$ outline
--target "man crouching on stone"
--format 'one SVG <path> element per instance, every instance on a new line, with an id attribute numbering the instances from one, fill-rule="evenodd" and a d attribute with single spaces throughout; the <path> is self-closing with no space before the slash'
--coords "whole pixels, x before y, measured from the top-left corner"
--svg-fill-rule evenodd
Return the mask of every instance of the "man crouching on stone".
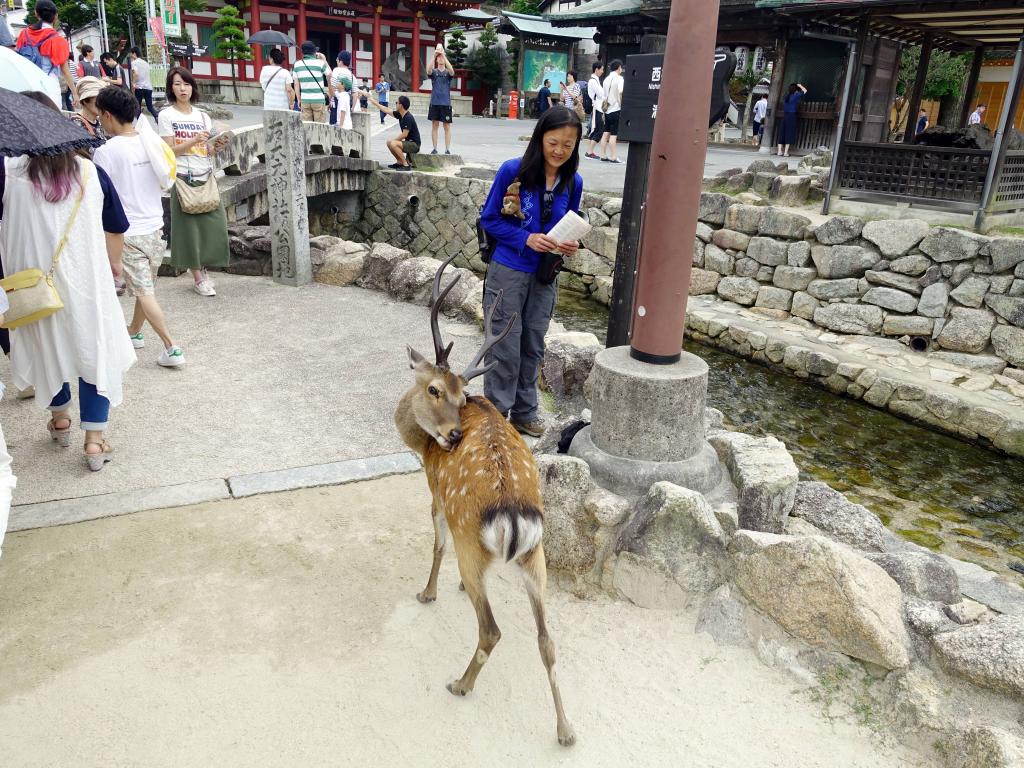
<path id="1" fill-rule="evenodd" d="M 386 144 L 389 150 L 395 158 L 397 162 L 387 167 L 401 171 L 412 171 L 411 156 L 419 152 L 421 141 L 417 123 L 409 110 L 410 102 L 407 96 L 400 96 L 397 100 L 397 110 L 391 111 L 388 105 L 383 105 L 376 101 L 366 90 L 356 90 L 357 96 L 365 98 L 382 112 L 398 119 L 401 132 L 396 138 L 388 140 Z"/>

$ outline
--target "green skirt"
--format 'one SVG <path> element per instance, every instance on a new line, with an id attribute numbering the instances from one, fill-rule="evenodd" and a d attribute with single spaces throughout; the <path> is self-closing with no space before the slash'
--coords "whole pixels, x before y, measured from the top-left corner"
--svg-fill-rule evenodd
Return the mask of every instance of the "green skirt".
<path id="1" fill-rule="evenodd" d="M 171 227 L 170 231 L 171 263 L 174 267 L 193 269 L 208 267 L 228 266 L 230 260 L 229 240 L 226 213 L 222 202 L 216 210 L 201 214 L 186 214 L 181 209 L 177 194 L 172 188 L 170 195 Z"/>

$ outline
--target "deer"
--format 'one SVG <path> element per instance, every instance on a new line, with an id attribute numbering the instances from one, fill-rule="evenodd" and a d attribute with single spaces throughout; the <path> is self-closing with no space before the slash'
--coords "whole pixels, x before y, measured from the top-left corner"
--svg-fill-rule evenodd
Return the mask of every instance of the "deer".
<path id="1" fill-rule="evenodd" d="M 450 530 L 463 587 L 473 605 L 478 621 L 478 645 L 462 677 L 446 686 L 453 695 L 464 696 L 473 691 L 478 675 L 502 636 L 487 597 L 485 578 L 489 567 L 499 558 L 518 567 L 523 577 L 538 632 L 538 643 L 554 702 L 559 744 L 572 746 L 577 738 L 565 715 L 555 672 L 555 646 L 546 629 L 544 598 L 547 575 L 543 543 L 543 507 L 537 468 L 530 449 L 509 422 L 485 397 L 466 395 L 469 381 L 490 371 L 498 361 L 482 364 L 489 351 L 509 333 L 518 316 L 514 313 L 500 334 L 492 331 L 493 314 L 503 298 L 500 290 L 484 317 L 484 342 L 463 374 L 455 374 L 447 362 L 454 344 L 444 345 L 438 322 L 439 308 L 462 275 L 458 275 L 441 291 L 442 274 L 453 259 L 448 259 L 437 269 L 432 286 L 430 320 L 435 356 L 433 364 L 410 346 L 406 347 L 415 382 L 397 404 L 393 419 L 404 443 L 421 457 L 432 499 L 431 512 L 435 536 L 433 559 L 426 587 L 416 597 L 422 604 L 436 601 L 438 575 Z"/>

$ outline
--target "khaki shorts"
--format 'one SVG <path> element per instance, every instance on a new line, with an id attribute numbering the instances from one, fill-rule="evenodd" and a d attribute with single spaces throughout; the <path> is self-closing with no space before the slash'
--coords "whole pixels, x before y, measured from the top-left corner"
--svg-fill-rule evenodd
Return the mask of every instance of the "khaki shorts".
<path id="1" fill-rule="evenodd" d="M 324 123 L 327 122 L 327 106 L 323 103 L 301 103 L 301 113 L 303 121 L 320 122 Z"/>
<path id="2" fill-rule="evenodd" d="M 134 236 L 125 236 L 123 256 L 123 272 L 128 291 L 134 296 L 149 296 L 155 294 L 155 275 L 164 257 L 166 247 L 161 230 L 150 234 Z"/>

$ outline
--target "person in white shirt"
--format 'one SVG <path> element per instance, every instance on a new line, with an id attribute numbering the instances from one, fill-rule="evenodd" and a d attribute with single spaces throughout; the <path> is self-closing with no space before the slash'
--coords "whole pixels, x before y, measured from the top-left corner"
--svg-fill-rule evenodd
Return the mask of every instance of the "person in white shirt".
<path id="1" fill-rule="evenodd" d="M 592 75 L 587 86 L 587 92 L 593 106 L 589 137 L 589 150 L 584 156 L 590 159 L 600 160 L 600 158 L 595 152 L 595 147 L 604 134 L 604 115 L 602 106 L 605 96 L 605 92 L 601 80 L 604 73 L 604 64 L 596 61 L 592 66 Z"/>
<path id="2" fill-rule="evenodd" d="M 331 81 L 336 102 L 336 108 L 334 121 L 340 128 L 352 130 L 353 126 L 351 115 L 352 111 L 352 95 L 354 83 L 354 77 L 349 67 L 351 60 L 351 54 L 347 49 L 339 52 L 337 59 L 338 65 L 332 72 Z"/>
<path id="3" fill-rule="evenodd" d="M 144 105 L 155 120 L 159 117 L 154 107 L 152 99 L 153 88 L 150 76 L 150 66 L 146 60 L 142 58 L 140 49 L 136 46 L 131 48 L 130 59 L 130 65 L 133 82 L 134 94 L 140 105 L 140 109 Z"/>
<path id="4" fill-rule="evenodd" d="M 752 111 L 753 129 L 753 136 L 752 143 L 756 146 L 760 144 L 763 135 L 764 127 L 764 121 L 766 116 L 768 105 L 767 95 L 763 94 L 755 104 Z"/>
<path id="5" fill-rule="evenodd" d="M 155 276 L 164 256 L 166 248 L 163 236 L 163 206 L 161 198 L 161 187 L 141 137 L 134 127 L 138 106 L 133 96 L 124 89 L 106 87 L 95 97 L 100 121 L 109 140 L 94 152 L 94 163 L 106 171 L 119 193 L 129 224 L 124 236 L 123 271 L 128 290 L 136 298 L 134 312 L 127 331 L 136 350 L 145 347 L 142 325 L 147 320 L 161 339 L 164 347 L 157 361 L 162 367 L 178 367 L 185 362 L 184 355 L 170 335 L 164 315 L 155 295 Z M 150 127 L 154 140 L 160 141 Z"/>
<path id="6" fill-rule="evenodd" d="M 604 116 L 605 122 L 605 132 L 601 139 L 601 161 L 613 163 L 621 163 L 617 156 L 617 134 L 619 130 L 619 121 L 622 103 L 622 96 L 624 80 L 621 74 L 622 64 L 621 60 L 614 60 L 608 64 L 610 72 L 604 82 L 605 100 Z"/>
<path id="7" fill-rule="evenodd" d="M 263 67 L 260 76 L 260 84 L 264 94 L 263 106 L 264 110 L 277 110 L 290 111 L 295 101 L 295 95 L 292 74 L 283 65 L 285 58 L 284 53 L 279 49 L 275 48 L 270 51 L 270 57 L 273 64 Z"/>
<path id="8" fill-rule="evenodd" d="M 978 104 L 975 111 L 970 116 L 968 122 L 969 125 L 982 124 L 984 114 L 987 108 L 985 104 Z"/>
<path id="9" fill-rule="evenodd" d="M 1 546 L 7 528 L 13 490 L 16 485 L 16 479 L 11 468 L 12 460 L 7 448 L 2 428 L 0 424 L 0 544 Z M 9 309 L 9 302 L 5 292 L 0 291 L 0 322 L 4 320 L 4 315 Z M 0 382 L 0 399 L 4 392 L 3 382 Z M 6 20 L 0 15 L 0 25 L 6 26 Z"/>

